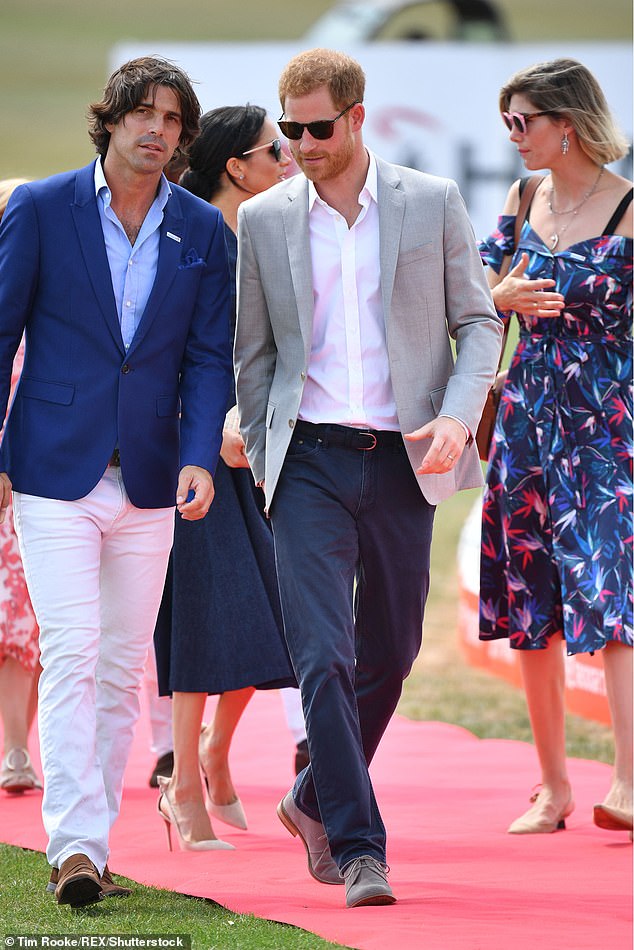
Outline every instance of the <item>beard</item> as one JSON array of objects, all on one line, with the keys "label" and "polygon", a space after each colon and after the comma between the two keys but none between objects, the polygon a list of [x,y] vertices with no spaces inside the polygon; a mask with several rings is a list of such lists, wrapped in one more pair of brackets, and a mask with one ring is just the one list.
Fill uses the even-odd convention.
[{"label": "beard", "polygon": [[321,182],[331,180],[346,170],[351,165],[355,149],[354,140],[351,136],[346,138],[337,151],[329,153],[320,153],[318,149],[311,153],[311,157],[322,159],[318,166],[312,166],[310,162],[306,162],[300,150],[292,150],[294,160],[305,176],[313,182]]}]

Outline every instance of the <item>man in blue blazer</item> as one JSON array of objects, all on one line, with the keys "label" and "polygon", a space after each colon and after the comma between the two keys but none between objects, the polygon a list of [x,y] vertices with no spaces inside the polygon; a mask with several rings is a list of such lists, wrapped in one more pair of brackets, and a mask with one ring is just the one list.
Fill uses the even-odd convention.
[{"label": "man in blue blazer", "polygon": [[197,135],[200,107],[186,74],[165,60],[146,57],[125,64],[109,79],[102,100],[89,108],[90,133],[99,156],[91,166],[17,188],[0,228],[0,413],[6,412],[13,358],[24,333],[26,342],[25,364],[0,445],[0,498],[1,518],[13,489],[15,518],[29,590],[40,628],[41,662],[39,725],[44,777],[43,817],[49,840],[47,852],[58,902],[80,907],[113,892],[107,867],[109,831],[118,814],[124,772],[138,710],[138,689],[161,597],[173,530],[174,504],[185,519],[203,518],[213,500],[213,480],[230,383],[229,283],[222,218],[214,208],[167,181],[162,171],[178,148],[186,147]]}]

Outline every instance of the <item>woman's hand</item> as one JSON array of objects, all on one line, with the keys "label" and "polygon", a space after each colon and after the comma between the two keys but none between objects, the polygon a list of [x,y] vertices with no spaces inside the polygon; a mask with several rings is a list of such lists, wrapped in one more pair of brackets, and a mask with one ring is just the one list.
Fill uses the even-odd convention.
[{"label": "woman's hand", "polygon": [[234,430],[224,429],[222,443],[220,451],[220,456],[227,466],[233,468],[249,468],[249,464],[244,449],[244,442],[239,432]]},{"label": "woman's hand", "polygon": [[497,310],[502,312],[513,311],[527,316],[546,317],[557,317],[564,306],[564,297],[560,293],[550,290],[555,284],[554,279],[538,279],[532,280],[524,275],[529,262],[528,254],[523,253],[519,262],[492,290],[493,299]]}]

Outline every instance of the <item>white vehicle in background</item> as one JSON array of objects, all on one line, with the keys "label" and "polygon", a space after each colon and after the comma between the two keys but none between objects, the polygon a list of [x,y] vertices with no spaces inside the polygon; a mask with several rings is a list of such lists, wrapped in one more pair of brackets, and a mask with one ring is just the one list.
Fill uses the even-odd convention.
[{"label": "white vehicle in background", "polygon": [[602,0],[599,8],[594,0],[345,0],[332,6],[300,39],[307,46],[344,47],[351,44],[379,41],[406,40],[456,42],[535,42],[605,40],[630,41],[632,36],[632,6],[629,0]]}]

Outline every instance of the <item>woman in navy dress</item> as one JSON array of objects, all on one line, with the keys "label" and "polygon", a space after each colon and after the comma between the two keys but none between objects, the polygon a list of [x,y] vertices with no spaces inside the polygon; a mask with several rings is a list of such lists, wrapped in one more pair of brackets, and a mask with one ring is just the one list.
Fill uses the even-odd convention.
[{"label": "woman in navy dress", "polygon": [[[160,778],[159,813],[177,832],[182,848],[202,851],[223,844],[215,838],[204,804],[199,765],[203,768],[209,814],[231,825],[246,829],[246,817],[232,783],[228,760],[230,741],[241,715],[255,688],[272,688],[296,685],[285,644],[274,563],[272,534],[262,514],[260,490],[255,487],[236,421],[229,411],[223,437],[221,456],[214,478],[215,499],[206,518],[197,523],[176,519],[174,547],[155,635],[159,693],[173,695],[174,769],[171,780]],[[241,202],[281,181],[291,160],[282,152],[276,128],[261,107],[249,105],[215,109],[201,117],[201,133],[190,149],[189,166],[180,178],[180,185],[222,210],[233,284],[233,332],[235,325],[235,285],[237,210]],[[220,694],[213,723],[201,730],[202,714],[208,694]]]},{"label": "woman in navy dress", "polygon": [[532,728],[542,773],[540,790],[531,799],[532,807],[509,827],[511,833],[549,833],[563,827],[574,805],[565,756],[563,640],[568,654],[601,651],[615,740],[615,762],[611,787],[604,801],[594,808],[594,822],[602,828],[632,830],[632,521],[632,185],[604,166],[626,154],[627,142],[615,127],[600,87],[591,73],[577,61],[562,59],[528,68],[514,75],[500,91],[500,110],[527,170],[551,169],[538,186],[516,248],[513,228],[519,201],[519,183],[512,185],[497,229],[481,247],[497,309],[508,319],[515,312],[521,329],[501,400],[489,461],[483,506],[480,605],[480,639],[507,638],[518,651]]}]

